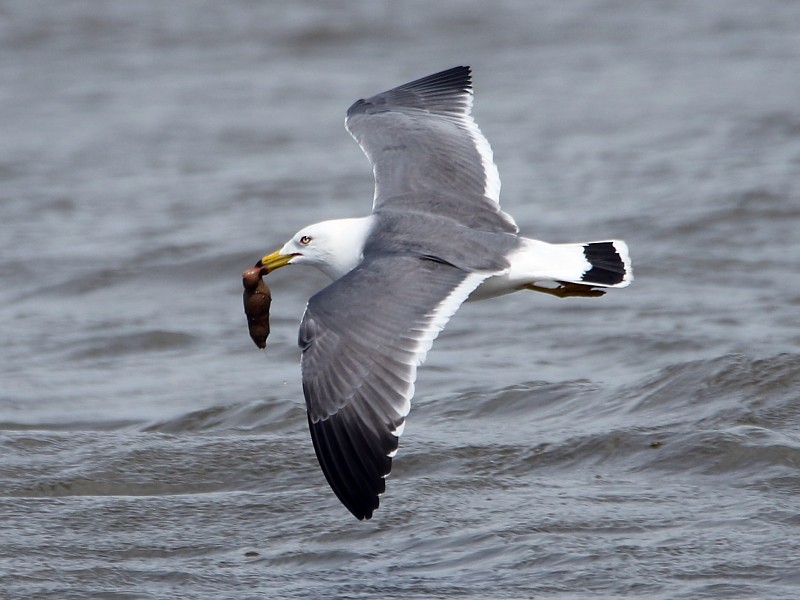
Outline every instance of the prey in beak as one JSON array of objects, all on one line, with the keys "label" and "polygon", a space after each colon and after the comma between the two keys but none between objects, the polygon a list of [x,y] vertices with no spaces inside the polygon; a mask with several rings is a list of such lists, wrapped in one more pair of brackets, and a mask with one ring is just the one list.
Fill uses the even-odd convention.
[{"label": "prey in beak", "polygon": [[244,309],[247,319],[249,332],[252,339],[259,349],[264,349],[270,332],[269,315],[270,317],[271,293],[263,279],[268,273],[286,265],[299,254],[293,253],[282,253],[282,249],[262,257],[253,268],[245,270],[242,276]]}]

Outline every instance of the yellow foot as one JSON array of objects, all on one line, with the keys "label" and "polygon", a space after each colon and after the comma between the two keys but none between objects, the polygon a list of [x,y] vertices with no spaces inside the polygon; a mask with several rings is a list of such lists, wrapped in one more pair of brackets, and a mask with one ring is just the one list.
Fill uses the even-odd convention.
[{"label": "yellow foot", "polygon": [[572,283],[560,282],[558,287],[554,288],[549,288],[532,284],[527,284],[522,288],[548,294],[561,298],[572,297],[598,297],[605,294],[604,290],[593,288],[592,286]]}]

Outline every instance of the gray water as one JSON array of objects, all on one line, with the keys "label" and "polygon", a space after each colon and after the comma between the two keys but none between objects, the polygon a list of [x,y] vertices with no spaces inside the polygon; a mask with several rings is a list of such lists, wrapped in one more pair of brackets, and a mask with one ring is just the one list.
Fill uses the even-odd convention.
[{"label": "gray water", "polygon": [[[66,2],[0,2],[0,565],[1,598],[726,598],[798,598],[800,589],[800,2],[774,1],[392,2]],[[503,183],[502,202],[526,235],[552,241],[624,238],[631,247],[637,281],[599,299],[557,299],[528,292],[462,307],[429,354],[381,507],[370,522],[358,522],[340,505],[324,481],[309,440],[299,377],[297,328],[307,297],[326,283],[316,272],[288,268],[271,275],[273,333],[263,354],[249,340],[241,307],[241,272],[309,221],[367,214],[373,193],[369,164],[342,127],[344,112],[353,100],[457,64],[472,64],[475,74],[475,116],[495,151]]]}]

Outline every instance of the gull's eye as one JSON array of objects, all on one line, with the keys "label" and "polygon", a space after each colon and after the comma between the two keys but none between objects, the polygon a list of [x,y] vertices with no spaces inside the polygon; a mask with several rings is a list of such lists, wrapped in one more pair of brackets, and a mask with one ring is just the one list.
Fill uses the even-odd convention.
[{"label": "gull's eye", "polygon": [[305,235],[300,238],[299,243],[304,246],[309,244],[310,243],[312,238],[309,236]]}]

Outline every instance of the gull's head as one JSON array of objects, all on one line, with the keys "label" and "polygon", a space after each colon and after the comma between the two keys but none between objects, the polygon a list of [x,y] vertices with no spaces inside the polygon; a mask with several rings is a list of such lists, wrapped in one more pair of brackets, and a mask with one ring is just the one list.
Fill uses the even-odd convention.
[{"label": "gull's head", "polygon": [[257,265],[271,271],[287,265],[310,265],[316,267],[333,279],[338,279],[358,265],[363,256],[363,250],[371,225],[371,216],[360,219],[342,219],[322,222],[307,226],[300,230],[280,249],[263,257]]}]

